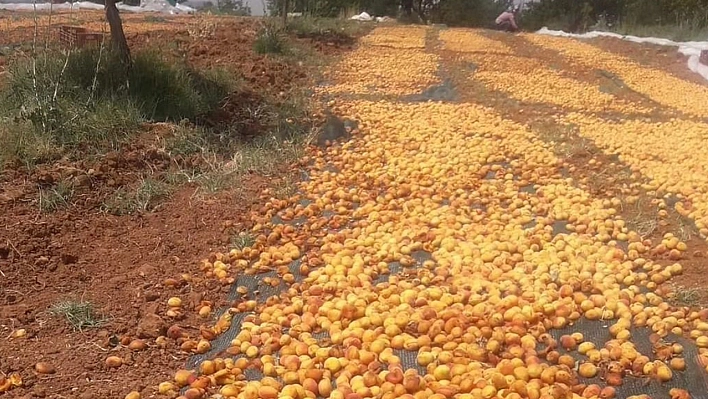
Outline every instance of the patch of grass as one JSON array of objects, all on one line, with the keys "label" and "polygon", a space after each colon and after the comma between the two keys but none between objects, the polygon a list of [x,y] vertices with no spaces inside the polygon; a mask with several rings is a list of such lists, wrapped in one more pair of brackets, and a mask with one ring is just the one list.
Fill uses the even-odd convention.
[{"label": "patch of grass", "polygon": [[570,159],[589,157],[597,153],[597,149],[592,141],[583,137],[576,137],[565,142],[558,146],[558,153],[564,157]]},{"label": "patch of grass", "polygon": [[56,304],[51,307],[49,311],[51,315],[64,317],[67,321],[75,330],[82,331],[88,328],[97,328],[104,324],[106,320],[97,314],[92,303],[83,301],[78,301],[68,300]]},{"label": "patch of grass", "polygon": [[70,205],[71,198],[73,195],[73,189],[69,183],[61,182],[49,188],[39,188],[39,199],[38,201],[40,210],[45,213],[50,213],[56,211],[61,208],[66,207]]},{"label": "patch of grass", "polygon": [[255,172],[267,176],[272,175],[283,167],[298,159],[301,154],[302,147],[299,142],[291,141],[282,141],[274,136],[266,136],[258,139],[244,145],[235,153],[231,161],[233,167],[242,173]]},{"label": "patch of grass", "polygon": [[670,298],[670,303],[676,306],[689,307],[698,305],[701,298],[701,291],[698,289],[688,289],[684,287],[675,291]]},{"label": "patch of grass", "polygon": [[253,246],[256,242],[255,237],[248,232],[242,232],[232,236],[231,239],[230,247],[235,249],[242,250],[247,247]]},{"label": "patch of grass", "polygon": [[[0,162],[17,160],[27,164],[46,161],[46,153],[72,151],[78,148],[98,150],[114,147],[138,131],[143,121],[176,121],[195,118],[215,108],[231,90],[233,82],[227,74],[216,71],[198,72],[182,64],[167,61],[159,52],[145,51],[135,54],[131,70],[125,70],[112,51],[96,49],[81,50],[65,55],[50,49],[29,59],[18,61],[12,64],[0,98],[0,121],[4,122],[0,132],[0,136],[9,137],[11,145],[0,150]],[[31,147],[38,142],[42,143],[42,147],[53,151],[36,151]]]},{"label": "patch of grass", "polygon": [[282,54],[286,52],[287,48],[287,44],[281,29],[274,24],[266,24],[258,33],[254,43],[254,49],[257,54]]},{"label": "patch of grass", "polygon": [[12,121],[0,119],[0,159],[0,172],[7,163],[18,162],[27,169],[32,169],[35,164],[46,162],[60,158],[62,153],[61,146],[56,145],[50,136],[37,131],[33,129],[29,121],[13,123]]},{"label": "patch of grass", "polygon": [[124,188],[119,189],[112,195],[104,201],[103,207],[106,212],[116,215],[125,215],[140,212],[146,212],[154,210],[171,192],[170,186],[164,182],[150,178],[141,181],[140,185],[136,189],[131,191]]},{"label": "patch of grass", "polygon": [[199,182],[198,181],[204,173],[198,169],[192,168],[183,168],[175,171],[170,172],[165,175],[165,182],[172,186],[178,186],[183,184]]},{"label": "patch of grass", "polygon": [[593,141],[579,135],[574,125],[561,126],[555,125],[541,124],[535,127],[541,140],[552,145],[552,149],[558,156],[570,159],[579,158],[584,158],[596,154],[598,150]]},{"label": "patch of grass", "polygon": [[189,126],[185,124],[180,124],[175,129],[173,134],[169,137],[165,139],[164,148],[166,152],[172,156],[180,155],[183,156],[187,156],[204,152],[208,149],[208,144],[206,139],[207,131],[202,128]]},{"label": "patch of grass", "polygon": [[549,143],[554,143],[565,142],[567,139],[567,134],[560,129],[552,127],[547,127],[549,128],[544,128],[540,130],[539,134],[539,138],[543,141]]},{"label": "patch of grass", "polygon": [[276,198],[285,199],[289,198],[293,196],[297,193],[298,188],[296,183],[291,178],[287,177],[282,179],[275,185],[274,189],[274,193]]},{"label": "patch of grass", "polygon": [[679,240],[683,242],[687,242],[696,237],[700,237],[700,233],[694,222],[686,217],[685,217],[672,208],[670,208],[669,211],[674,227],[674,234]]},{"label": "patch of grass", "polygon": [[652,235],[657,229],[659,225],[658,213],[655,206],[653,206],[649,200],[644,197],[641,197],[632,204],[629,204],[629,209],[623,209],[629,214],[625,218],[628,229],[632,230],[638,233],[643,239]]},{"label": "patch of grass", "polygon": [[151,15],[149,15],[145,17],[144,20],[146,23],[163,23],[167,21],[167,19],[163,17]]},{"label": "patch of grass", "polygon": [[201,174],[195,181],[207,192],[212,194],[228,188],[232,186],[236,177],[235,173],[225,168],[224,168]]}]

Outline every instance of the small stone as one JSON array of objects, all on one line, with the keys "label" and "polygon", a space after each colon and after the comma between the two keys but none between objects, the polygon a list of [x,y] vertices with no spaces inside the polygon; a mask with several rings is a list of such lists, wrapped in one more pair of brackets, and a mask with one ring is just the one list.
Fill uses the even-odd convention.
[{"label": "small stone", "polygon": [[159,315],[153,313],[149,313],[142,317],[138,324],[137,331],[137,336],[140,338],[156,338],[162,335],[165,335],[167,329],[167,325]]},{"label": "small stone", "polygon": [[148,302],[152,302],[155,301],[160,298],[160,294],[156,292],[152,291],[148,291],[144,293],[145,300]]}]

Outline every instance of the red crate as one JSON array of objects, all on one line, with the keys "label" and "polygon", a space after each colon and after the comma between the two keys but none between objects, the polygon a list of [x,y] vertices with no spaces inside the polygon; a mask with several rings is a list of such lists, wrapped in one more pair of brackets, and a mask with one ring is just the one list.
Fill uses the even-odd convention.
[{"label": "red crate", "polygon": [[75,48],[81,48],[86,46],[99,44],[103,39],[103,34],[98,32],[90,32],[85,28],[65,25],[59,27],[59,36],[60,42],[66,47]]},{"label": "red crate", "polygon": [[700,62],[703,64],[708,66],[708,50],[702,50],[700,56]]}]

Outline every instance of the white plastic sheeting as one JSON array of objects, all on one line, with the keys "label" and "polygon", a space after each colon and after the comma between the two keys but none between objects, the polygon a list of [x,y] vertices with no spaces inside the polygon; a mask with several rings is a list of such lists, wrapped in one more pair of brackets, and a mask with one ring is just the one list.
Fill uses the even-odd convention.
[{"label": "white plastic sheeting", "polygon": [[640,37],[628,35],[622,35],[610,32],[594,31],[582,34],[573,34],[561,31],[551,30],[544,27],[536,33],[541,34],[574,38],[584,38],[611,37],[638,43],[646,43],[667,46],[671,46],[678,47],[678,51],[688,57],[688,68],[692,71],[699,74],[708,81],[708,66],[700,63],[700,54],[702,50],[708,50],[708,41],[676,42],[668,39],[648,37]]},{"label": "white plastic sheeting", "polygon": [[369,14],[365,12],[360,13],[362,14],[355,15],[351,17],[351,20],[364,21],[368,21],[385,22],[392,21],[392,18],[386,16],[380,17],[374,17]]},{"label": "white plastic sheeting", "polygon": [[[58,10],[104,10],[104,5],[83,1],[79,1],[81,2],[52,4],[48,3],[0,3],[0,10],[23,11],[31,11],[36,10],[41,11]],[[183,14],[196,12],[194,8],[179,4],[173,6],[165,0],[143,0],[140,6],[131,6],[121,3],[117,3],[117,8],[121,11],[140,13],[143,12],[153,12],[169,14]]]},{"label": "white plastic sheeting", "polygon": [[352,16],[351,18],[352,20],[363,21],[371,21],[375,19],[372,16],[365,12],[360,13],[362,14]]}]

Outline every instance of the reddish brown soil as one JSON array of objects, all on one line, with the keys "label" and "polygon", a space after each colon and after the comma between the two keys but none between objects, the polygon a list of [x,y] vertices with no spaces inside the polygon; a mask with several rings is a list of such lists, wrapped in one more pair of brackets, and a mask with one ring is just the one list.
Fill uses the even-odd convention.
[{"label": "reddish brown soil", "polygon": [[[193,184],[180,187],[152,212],[115,217],[100,210],[104,199],[119,187],[134,187],[140,176],[165,174],[175,162],[159,150],[159,139],[171,130],[165,125],[145,126],[144,133],[120,149],[103,156],[74,161],[66,159],[28,171],[18,165],[0,173],[0,379],[17,372],[24,383],[10,392],[12,398],[122,398],[132,390],[141,392],[143,398],[155,397],[157,383],[171,378],[167,373],[183,368],[187,353],[177,348],[181,341],[155,339],[177,324],[192,338],[200,336],[200,326],[214,322],[195,313],[205,302],[216,308],[228,287],[200,278],[199,262],[214,252],[225,251],[233,234],[248,228],[250,209],[263,201],[263,191],[280,178],[253,173],[231,190],[212,195],[201,195]],[[238,116],[239,108],[231,104],[240,100],[285,96],[289,89],[305,86],[311,73],[299,63],[255,54],[251,48],[260,23],[259,19],[166,17],[164,21],[148,23],[143,15],[125,15],[126,29],[132,49],[161,46],[198,67],[222,66],[244,77],[244,86],[230,99],[217,122],[229,121]],[[100,328],[76,331],[62,318],[49,313],[51,306],[65,300],[91,301],[105,322]],[[76,190],[70,206],[51,213],[41,213],[38,204],[38,189],[60,181],[72,181]],[[30,17],[14,19],[0,13],[0,26],[13,25],[0,36],[0,46],[28,41],[33,31]],[[168,297],[179,296],[183,302],[183,313],[174,319],[166,316]],[[87,25],[101,25],[101,13],[80,13]],[[206,28],[215,20],[219,28],[195,39],[195,24]],[[113,370],[106,366],[105,358],[114,355],[121,357],[125,365]],[[37,362],[46,362],[55,372],[42,375],[34,370]],[[147,344],[144,350],[134,351],[126,346],[138,337]],[[339,50],[339,45],[323,45],[328,54]],[[14,337],[20,329],[26,331],[25,337]],[[6,59],[0,55],[0,75]]]}]

